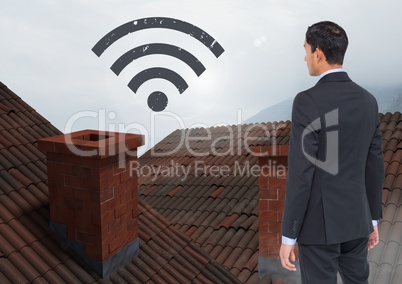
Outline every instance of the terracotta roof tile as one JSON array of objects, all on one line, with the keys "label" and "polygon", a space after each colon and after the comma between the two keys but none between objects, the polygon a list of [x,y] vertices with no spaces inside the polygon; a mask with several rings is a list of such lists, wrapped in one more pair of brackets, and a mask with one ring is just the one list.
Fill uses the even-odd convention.
[{"label": "terracotta roof tile", "polygon": [[390,161],[391,162],[397,162],[402,160],[402,149],[397,149],[399,150],[396,150]]},{"label": "terracotta roof tile", "polygon": [[[161,201],[159,212],[160,212],[163,210],[175,208],[182,208],[184,204],[187,204],[191,199],[190,197],[176,196],[171,197],[167,202],[163,202],[163,199],[159,200]],[[166,199],[164,200],[166,201]]]},{"label": "terracotta roof tile", "polygon": [[31,162],[35,163],[38,160],[44,161],[45,160],[45,156],[44,153],[40,152],[36,146],[31,144],[26,144],[28,145],[21,145],[17,147],[25,156],[29,158]]},{"label": "terracotta roof tile", "polygon": [[[15,191],[14,190],[13,186],[6,182],[7,181],[0,176],[0,182],[1,186],[0,190],[0,194],[7,194],[13,191]],[[3,175],[3,176],[6,175],[7,172],[5,170],[1,170],[0,168],[0,175],[4,174]]]},{"label": "terracotta roof tile", "polygon": [[[234,265],[239,258],[240,257],[241,257],[244,252],[241,248],[237,247],[235,248],[234,248],[228,256],[227,258],[223,264],[223,266],[228,268],[228,270],[231,270]],[[240,270],[242,268],[236,268]]]},{"label": "terracotta roof tile", "polygon": [[[253,277],[253,272],[246,270],[242,270],[237,276],[238,279],[243,283],[259,283],[259,279],[258,274],[254,274],[257,276]],[[269,279],[269,282],[265,282],[269,284],[271,283],[271,279]],[[263,281],[262,283],[264,283]]]},{"label": "terracotta roof tile", "polygon": [[395,179],[395,175],[393,174],[387,174],[389,175],[385,175],[384,184],[384,188],[390,190],[393,188],[393,184]]},{"label": "terracotta roof tile", "polygon": [[[388,241],[389,243],[393,242],[397,245],[401,245],[400,244],[402,240],[402,223],[400,222],[396,222],[398,223],[395,223],[388,237]],[[394,265],[395,261],[391,262],[387,262],[389,263],[393,265]],[[399,254],[399,252],[397,250],[395,253]],[[395,260],[397,260],[396,257]],[[387,249],[389,249],[388,247]]]},{"label": "terracotta roof tile", "polygon": [[167,259],[163,258],[169,256],[166,254],[164,255],[165,252],[158,247],[152,240],[149,242],[141,248],[145,253],[144,254],[144,258],[149,258],[146,262],[152,264],[152,267],[157,271],[161,269],[167,263]]},{"label": "terracotta roof tile", "polygon": [[30,247],[28,246],[24,246],[19,252],[23,258],[27,260],[40,275],[44,275],[45,273],[51,269],[41,258],[41,256],[37,255],[35,251]]},{"label": "terracotta roof tile", "polygon": [[[245,267],[246,265],[250,260],[255,252],[250,249],[243,249],[243,250],[242,254],[241,254],[233,265],[232,267],[236,268],[240,271],[247,268]],[[254,271],[252,270],[256,267],[251,267],[253,268],[248,270],[250,271]]]},{"label": "terracotta roof tile", "polygon": [[10,227],[14,232],[14,234],[18,235],[22,240],[23,238],[24,243],[29,246],[30,245],[37,240],[35,236],[17,219],[12,219],[8,224]]},{"label": "terracotta roof tile", "polygon": [[383,205],[387,202],[388,196],[390,192],[389,190],[383,190],[382,193],[382,200],[381,198],[382,202],[382,206]]},{"label": "terracotta roof tile", "polygon": [[211,221],[207,218],[211,216],[211,213],[205,211],[201,213],[197,219],[193,222],[193,226],[200,227],[198,226],[203,226],[205,227],[210,225],[211,223]]},{"label": "terracotta roof tile", "polygon": [[14,217],[10,217],[9,222],[13,219],[20,216],[24,214],[24,213],[23,209],[18,206],[9,196],[5,195],[0,195],[0,203],[5,207],[7,211],[4,213],[8,214],[8,212]]},{"label": "terracotta roof tile", "polygon": [[[213,227],[208,227],[204,230],[203,229],[202,234],[199,235],[198,238],[195,239],[194,242],[201,245],[201,246],[206,242],[208,238],[215,230]],[[195,236],[196,236],[196,234],[192,235]],[[198,227],[201,228],[203,227]]]},{"label": "terracotta roof tile", "polygon": [[231,226],[237,230],[237,229],[242,228],[246,230],[249,228],[252,222],[253,218],[250,216],[243,214],[236,220],[235,220]]},{"label": "terracotta roof tile", "polygon": [[3,135],[0,135],[0,142],[6,149],[7,147],[7,149],[13,145],[14,144]]},{"label": "terracotta roof tile", "polygon": [[172,197],[178,193],[183,187],[179,185],[180,186],[178,186],[167,194],[168,196]]},{"label": "terracotta roof tile", "polygon": [[[388,142],[390,141],[393,134],[393,130],[389,129],[385,129],[383,130],[382,134],[382,138],[384,141],[385,139],[387,143]],[[386,124],[384,124],[384,128],[388,125]]]},{"label": "terracotta roof tile", "polygon": [[58,253],[60,254],[56,255],[44,245],[43,245],[41,241],[37,241],[31,244],[31,248],[38,254],[36,255],[40,255],[43,260],[51,267],[53,268],[61,264],[64,260],[65,259],[63,258],[68,259],[68,255],[63,255],[63,253]]},{"label": "terracotta roof tile", "polygon": [[[49,233],[50,231],[48,224],[48,220],[43,218],[37,211],[33,211],[28,214],[27,214],[20,217],[19,220],[26,228],[36,236],[36,238],[41,239]],[[24,197],[24,199],[30,201],[28,200],[31,199],[26,196],[30,196],[28,191],[25,189],[19,191],[19,193],[27,193],[27,195],[22,194],[20,195]],[[41,203],[31,203],[32,206],[36,208],[41,208],[41,206],[37,206]]]},{"label": "terracotta roof tile", "polygon": [[[133,258],[133,260],[131,262],[134,266],[142,272],[141,274],[141,278],[145,278],[143,280],[143,283],[147,283],[145,282],[148,281],[156,274],[155,270],[148,265],[146,261],[147,260],[143,261],[141,257],[136,257],[138,258]],[[137,276],[138,274],[136,273],[133,275]],[[144,257],[147,258],[147,256]]]},{"label": "terracotta roof tile", "polygon": [[37,161],[34,165],[34,163],[28,163],[17,168],[35,183],[33,184],[37,184],[41,182],[45,182],[47,179],[47,171],[43,171],[43,165],[44,165],[41,161]]},{"label": "terracotta roof tile", "polygon": [[240,245],[238,245],[240,242],[244,242],[244,240],[243,238],[246,232],[242,229],[238,229],[232,238],[227,245],[227,246],[232,248],[233,249],[234,249]]},{"label": "terracotta roof tile", "polygon": [[222,245],[222,246],[227,245],[222,243],[221,242],[222,238],[226,235],[227,231],[228,231],[227,228],[223,227],[222,227],[219,229],[214,231],[208,238],[205,242],[204,244],[206,245],[213,244],[211,245],[215,245],[219,243],[223,244]]},{"label": "terracotta roof tile", "polygon": [[[33,284],[46,284],[50,282],[50,283],[54,283],[56,282],[51,282],[56,279],[51,279],[51,281],[49,281],[44,277],[40,276],[39,277],[35,279],[32,283]],[[62,281],[60,278],[58,281]],[[49,272],[51,272],[50,270]]]},{"label": "terracotta roof tile", "polygon": [[27,141],[32,144],[34,144],[37,140],[38,139],[47,135],[48,134],[42,135],[41,135],[36,131],[35,131],[32,129],[32,131],[28,131],[32,128],[28,128],[25,129],[21,127],[17,128],[16,129],[16,130],[22,138],[23,137]]},{"label": "terracotta roof tile", "polygon": [[14,112],[14,110],[8,106],[4,105],[5,104],[0,103],[0,110],[4,113],[8,115],[9,114],[11,113],[9,112]]},{"label": "terracotta roof tile", "polygon": [[41,188],[45,185],[43,183],[39,183],[35,185],[31,184],[27,189],[31,195],[32,194],[42,205],[40,208],[46,204],[48,204],[48,193],[46,192],[47,188]]},{"label": "terracotta roof tile", "polygon": [[18,268],[19,272],[23,274],[23,275],[29,282],[33,282],[36,278],[40,276],[40,274],[35,269],[20,253],[16,252],[14,253],[13,253],[8,256],[8,260],[16,267]]},{"label": "terracotta roof tile", "polygon": [[[103,280],[93,273],[87,271],[77,264],[69,254],[63,250],[52,236],[48,226],[49,218],[46,159],[44,154],[37,149],[37,139],[58,134],[59,131],[0,82],[0,101],[4,106],[0,115],[0,233],[0,283],[60,283],[64,282],[75,283],[150,283],[173,282],[177,281],[190,282],[199,276],[209,282],[213,279],[234,283],[238,281],[229,273],[223,273],[224,269],[215,266],[200,247],[192,244],[192,240],[178,230],[166,219],[143,200],[139,200],[140,208],[139,222],[141,242],[139,257],[134,257],[131,263],[118,269],[109,280]],[[171,185],[165,176],[157,176],[158,184],[152,184],[145,189],[141,189],[142,196],[147,195],[150,200],[160,205],[167,214],[172,210],[163,201],[161,194],[171,199],[170,204],[177,204],[182,207],[191,199],[191,193],[185,198],[180,197],[183,191],[177,189],[184,185]],[[196,216],[185,216],[195,222],[204,213],[200,210],[203,202],[198,200],[194,201],[198,206]],[[183,151],[181,163],[188,164],[190,160]],[[204,188],[201,195],[205,192],[209,192],[209,188]],[[206,216],[197,222],[202,223]],[[205,179],[208,184],[211,179]],[[15,112],[8,110],[12,108]]]},{"label": "terracotta roof tile", "polygon": [[[139,258],[134,258],[133,260],[125,265],[125,268],[136,278],[138,282],[139,283],[146,283],[149,279],[149,278],[145,272],[141,269],[138,269],[145,266]],[[133,283],[137,283],[137,282],[133,282]]]},{"label": "terracotta roof tile", "polygon": [[181,269],[183,268],[193,275],[198,275],[200,272],[200,267],[197,268],[196,265],[193,264],[185,259],[184,256],[186,254],[177,254],[174,258],[172,262],[172,266],[177,266],[177,262],[181,264],[182,268],[179,269]]},{"label": "terracotta roof tile", "polygon": [[259,234],[255,234],[248,244],[247,244],[246,248],[249,248],[253,250],[253,251],[257,251],[258,249],[259,242],[258,235]]},{"label": "terracotta roof tile", "polygon": [[395,267],[395,269],[393,277],[393,282],[391,283],[396,284],[397,284],[397,283],[401,278],[402,280],[402,266],[400,265],[399,265]]},{"label": "terracotta roof tile", "polygon": [[15,168],[11,168],[9,171],[10,174],[17,180],[21,182],[24,186],[24,187],[28,187],[29,185],[33,184],[33,181],[31,180],[26,176],[22,173],[21,172],[20,170]]},{"label": "terracotta roof tile", "polygon": [[373,283],[392,283],[391,280],[392,280],[390,271],[394,270],[393,269],[392,265],[387,264],[383,264],[377,269],[377,273],[375,275],[375,279]]},{"label": "terracotta roof tile", "polygon": [[232,228],[229,228],[226,232],[225,234],[219,242],[219,244],[224,245],[222,246],[227,247],[229,243],[236,234],[237,232],[238,231]]},{"label": "terracotta roof tile", "polygon": [[[390,195],[387,200],[388,206],[392,204],[397,208],[399,207],[401,200],[401,194],[402,190],[398,188],[395,188]],[[384,191],[389,192],[388,190],[384,190]],[[385,209],[387,209],[386,207]],[[387,211],[389,211],[388,209]],[[386,220],[388,220],[387,218]]]},{"label": "terracotta roof tile", "polygon": [[223,226],[223,227],[228,228],[239,218],[239,215],[235,213],[225,218],[220,224],[215,227],[217,229],[218,229]]},{"label": "terracotta roof tile", "polygon": [[176,215],[181,214],[186,214],[184,213],[178,209],[175,209],[167,211],[168,214],[163,215],[170,220],[172,220]]},{"label": "terracotta roof tile", "polygon": [[[11,198],[18,207],[22,208],[23,211],[27,213],[33,211],[34,209],[34,207],[29,203],[27,199],[25,199],[23,195],[14,191],[12,192],[10,192],[8,196]],[[21,191],[25,191],[25,189],[21,189]]]},{"label": "terracotta roof tile", "polygon": [[210,226],[214,227],[215,223],[216,224],[225,218],[225,215],[223,214],[219,215],[218,212],[214,212],[204,211],[200,217],[194,223],[195,226],[199,227],[201,226],[206,227]]},{"label": "terracotta roof tile", "polygon": [[29,283],[29,281],[14,265],[8,258],[0,258],[0,272],[7,278],[10,283]]},{"label": "terracotta roof tile", "polygon": [[111,277],[111,280],[114,282],[118,282],[135,283],[139,283],[137,278],[130,273],[127,269],[119,268],[115,274]]},{"label": "terracotta roof tile", "polygon": [[1,154],[2,150],[4,152],[8,152],[7,150],[3,149],[1,150],[0,151],[0,164],[2,169],[7,171],[13,168],[14,168],[14,164],[6,158],[6,156]]},{"label": "terracotta roof tile", "polygon": [[225,247],[219,244],[215,244],[212,246],[214,246],[212,250],[209,252],[212,258],[217,259],[223,250],[224,248]]},{"label": "terracotta roof tile", "polygon": [[1,132],[7,133],[7,130],[11,129],[13,125],[9,124],[8,120],[5,119],[6,116],[4,115],[0,115],[0,121],[2,128],[1,127],[2,131]]},{"label": "terracotta roof tile", "polygon": [[6,257],[12,253],[17,251],[17,249],[6,239],[1,235],[0,236],[0,251],[2,255],[2,257]]},{"label": "terracotta roof tile", "polygon": [[226,188],[222,186],[221,186],[219,187],[210,194],[209,196],[213,198],[217,198],[218,197],[221,192],[222,194],[222,191]]},{"label": "terracotta roof tile", "polygon": [[[182,145],[177,152],[166,157],[153,157],[148,151],[138,161],[144,165],[163,166],[173,162],[194,169],[196,162],[204,161],[205,166],[228,166],[231,174],[217,177],[210,169],[197,175],[193,172],[186,178],[154,175],[140,176],[140,232],[141,239],[140,256],[114,274],[109,281],[104,281],[83,269],[60,248],[50,235],[47,223],[49,216],[46,180],[45,155],[36,148],[36,139],[60,133],[53,126],[0,82],[0,102],[6,106],[0,116],[0,150],[5,154],[0,156],[0,233],[4,241],[0,246],[0,268],[0,279],[25,282],[30,281],[40,283],[44,280],[54,283],[67,279],[73,281],[107,283],[112,282],[158,282],[189,279],[196,283],[196,279],[212,283],[237,282],[229,270],[237,275],[237,279],[244,283],[258,283],[257,263],[258,255],[258,177],[234,175],[235,166],[256,163],[256,158],[249,155],[244,145],[267,145],[271,143],[288,144],[291,124],[287,122],[264,123],[257,125],[237,125],[174,131],[153,148],[159,152],[167,152],[179,145],[181,136],[187,133],[192,137],[211,134],[211,139],[194,139],[190,144],[191,150]],[[396,265],[402,266],[402,256],[392,247],[402,243],[400,236],[402,219],[401,200],[401,157],[402,115],[398,113],[379,114],[383,136],[384,161],[387,175],[384,185],[384,217],[379,226],[381,241],[369,254],[371,281],[395,279],[400,270]],[[231,145],[227,138],[229,132],[241,138],[233,144],[233,151],[227,151]],[[24,259],[41,259],[33,266]],[[254,136],[252,140],[245,141],[244,132]],[[194,157],[193,152],[210,154],[203,157]],[[158,265],[155,258],[166,267]]]},{"label": "terracotta roof tile", "polygon": [[181,263],[176,259],[172,259],[169,264],[173,267],[178,271],[184,276],[188,279],[193,279],[195,278],[197,274],[197,270],[192,266],[188,263],[187,263],[184,265]]},{"label": "terracotta roof tile", "polygon": [[391,174],[395,176],[398,175],[399,171],[398,172],[400,165],[399,161],[393,161],[387,168],[385,175],[386,173],[386,175]]},{"label": "terracotta roof tile", "polygon": [[398,207],[398,205],[390,203],[387,203],[384,208],[383,213],[383,221],[387,221],[392,223],[395,214]]},{"label": "terracotta roof tile", "polygon": [[369,252],[370,274],[369,283],[395,283],[391,280],[400,278],[395,278],[396,273],[394,269],[396,264],[401,261],[402,256],[399,252],[399,248],[402,243],[401,232],[401,222],[402,214],[400,209],[401,201],[401,192],[399,176],[401,175],[401,156],[398,146],[401,142],[400,123],[400,113],[391,114],[389,113],[379,117],[381,118],[381,129],[383,132],[384,163],[386,175],[384,182],[383,201],[383,218],[380,223],[379,227],[380,237],[380,243]]},{"label": "terracotta roof tile", "polygon": [[68,283],[76,283],[82,281],[84,282],[87,278],[88,279],[92,280],[93,279],[83,268],[70,258],[63,263],[65,265],[58,265],[58,266],[54,268],[54,270],[60,277],[61,278]]}]

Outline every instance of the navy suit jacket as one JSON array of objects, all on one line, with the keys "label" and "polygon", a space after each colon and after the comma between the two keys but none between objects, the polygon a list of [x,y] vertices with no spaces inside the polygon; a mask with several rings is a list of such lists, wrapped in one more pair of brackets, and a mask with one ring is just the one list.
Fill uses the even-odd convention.
[{"label": "navy suit jacket", "polygon": [[383,157],[381,148],[382,140],[379,125],[377,101],[370,93],[352,81],[345,72],[329,73],[321,78],[315,86],[298,94],[294,100],[292,112],[292,123],[288,163],[288,171],[285,203],[282,224],[282,235],[292,239],[297,238],[300,244],[328,244],[340,243],[368,236],[373,231],[372,220],[379,220],[382,215],[382,206],[381,202],[384,173]]}]

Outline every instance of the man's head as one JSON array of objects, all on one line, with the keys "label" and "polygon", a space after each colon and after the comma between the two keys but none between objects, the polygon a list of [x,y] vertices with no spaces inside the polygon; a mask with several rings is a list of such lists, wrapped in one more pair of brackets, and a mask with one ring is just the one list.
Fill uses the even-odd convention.
[{"label": "man's head", "polygon": [[321,69],[325,66],[319,66],[315,64],[321,63],[321,65],[338,66],[342,66],[348,43],[347,35],[343,28],[333,22],[327,21],[322,21],[314,24],[307,29],[305,46],[306,50],[306,56],[305,60],[307,61],[311,76],[312,75],[319,75],[319,71],[314,69]]}]

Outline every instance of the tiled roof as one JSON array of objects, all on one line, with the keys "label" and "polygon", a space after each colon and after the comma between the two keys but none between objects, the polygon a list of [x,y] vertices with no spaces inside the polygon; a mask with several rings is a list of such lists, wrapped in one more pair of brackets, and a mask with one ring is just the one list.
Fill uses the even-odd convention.
[{"label": "tiled roof", "polygon": [[383,139],[382,148],[384,155],[384,160],[385,176],[383,194],[383,218],[379,224],[380,243],[369,252],[370,274],[370,283],[401,283],[402,279],[402,195],[402,117],[401,113],[397,112],[393,114],[389,113],[384,115],[380,114],[381,128]]},{"label": "tiled roof", "polygon": [[[262,124],[225,126],[219,127],[176,130],[139,159],[138,172],[143,175],[139,180],[140,196],[161,214],[171,221],[177,229],[184,233],[244,283],[256,283],[258,279],[257,263],[258,259],[258,214],[257,207],[258,179],[257,175],[240,175],[247,165],[255,165],[258,161],[247,149],[252,145],[288,144],[291,123],[287,121]],[[402,211],[401,207],[402,199],[402,115],[398,113],[379,114],[383,139],[383,148],[386,173],[383,193],[384,215],[379,227],[381,242],[369,254],[370,270],[370,283],[400,283],[402,276]],[[231,169],[225,175],[218,175],[216,169],[227,167]],[[188,175],[183,171],[181,167],[189,171]],[[184,137],[191,137],[187,141]],[[262,139],[267,136],[271,139]]]},{"label": "tiled roof", "polygon": [[[251,155],[250,147],[256,145],[287,144],[289,140],[290,121],[282,122],[214,127],[206,129],[199,128],[182,130],[177,130],[163,140],[139,159],[137,170],[140,175],[139,182],[140,196],[162,215],[171,221],[175,227],[189,237],[233,274],[243,283],[257,283],[259,279],[257,270],[258,258],[258,172],[251,168],[258,163],[258,158]],[[188,141],[183,139],[189,137]]]},{"label": "tiled roof", "polygon": [[[61,134],[51,124],[0,82],[0,283],[147,283],[191,280],[195,283],[255,283],[259,282],[257,269],[258,251],[258,220],[257,201],[258,173],[252,174],[252,167],[258,160],[250,154],[249,147],[254,145],[287,144],[289,140],[290,122],[283,122],[176,130],[139,159],[137,169],[142,176],[140,180],[139,222],[140,254],[124,267],[120,269],[107,281],[81,268],[73,258],[61,248],[51,234],[48,225],[49,216],[47,180],[45,155],[37,149],[37,139]],[[398,112],[393,114],[380,114],[386,175],[383,192],[384,216],[380,224],[380,244],[369,252],[370,270],[370,283],[400,283],[402,259],[401,249],[402,233],[401,193],[402,189],[402,115]],[[183,131],[190,139],[181,141]],[[270,283],[271,279],[264,279],[263,283]],[[273,283],[281,283],[279,279]]]},{"label": "tiled roof", "polygon": [[240,282],[207,253],[192,242],[190,238],[173,227],[170,221],[160,215],[143,200],[139,201],[139,220],[140,254],[111,276],[110,280],[102,280],[95,274],[84,270],[59,244],[52,235],[49,228],[49,219],[47,175],[45,155],[37,149],[37,139],[57,135],[61,133],[3,84],[0,82],[0,283],[178,283],[238,283]]}]

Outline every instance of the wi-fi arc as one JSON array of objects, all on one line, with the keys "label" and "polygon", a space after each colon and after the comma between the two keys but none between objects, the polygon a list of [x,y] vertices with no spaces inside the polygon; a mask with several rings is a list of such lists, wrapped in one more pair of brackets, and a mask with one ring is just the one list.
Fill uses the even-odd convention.
[{"label": "wi-fi arc", "polygon": [[173,83],[181,94],[188,88],[188,86],[184,79],[178,74],[172,70],[160,67],[153,67],[155,68],[150,68],[143,71],[134,76],[128,85],[131,90],[136,93],[139,87],[146,81],[156,78],[160,78],[165,79]]},{"label": "wi-fi arc", "polygon": [[181,60],[191,67],[195,73],[199,76],[206,70],[203,64],[193,55],[187,51],[179,47],[172,45],[160,43],[150,44],[144,45],[134,48],[123,55],[111,66],[111,70],[117,75],[129,64],[136,59],[147,55],[158,54],[162,54],[172,56],[177,58]]},{"label": "wi-fi arc", "polygon": [[115,42],[126,35],[130,33],[145,29],[156,28],[167,28],[185,33],[195,38],[205,45],[218,58],[224,51],[221,45],[210,35],[198,27],[186,22],[176,19],[161,17],[157,17],[153,18],[144,18],[128,22],[116,28],[104,36],[92,49],[92,50],[99,58],[103,52]]},{"label": "wi-fi arc", "polygon": [[[189,23],[176,19],[161,17],[155,17],[153,18],[144,18],[128,22],[116,28],[104,36],[92,49],[92,50],[98,57],[115,42],[121,38],[131,33],[141,30],[153,28],[165,28],[185,33],[195,38],[205,46],[218,58],[224,51],[221,45],[210,35],[201,29]],[[146,55],[159,54],[168,55],[179,59],[184,62],[199,76],[206,70],[203,64],[193,55],[187,51],[179,47],[173,45],[161,43],[152,43],[136,47],[130,50],[124,54],[111,66],[111,70],[117,75],[129,64],[135,60]],[[146,81],[156,78],[161,78],[169,81],[174,84],[181,94],[189,87],[184,79],[178,74],[170,69],[159,67],[154,67],[142,71],[134,76],[128,85],[131,90],[136,93],[139,87]],[[148,99],[148,106],[155,111],[161,111],[165,109],[168,101],[167,96],[162,92],[158,91],[152,93]]]}]

